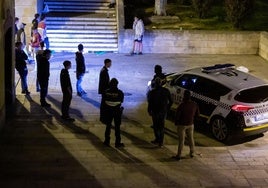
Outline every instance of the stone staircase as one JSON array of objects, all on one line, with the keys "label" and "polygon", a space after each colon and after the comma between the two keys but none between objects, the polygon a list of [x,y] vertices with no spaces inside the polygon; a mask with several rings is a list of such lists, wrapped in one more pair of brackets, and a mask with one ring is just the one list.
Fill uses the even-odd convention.
[{"label": "stone staircase", "polygon": [[43,5],[47,5],[49,12],[46,19],[47,25],[47,34],[49,38],[50,42],[50,46],[51,50],[58,52],[73,52],[77,51],[77,45],[81,42],[84,46],[84,52],[117,52],[118,50],[117,22],[116,15],[116,8],[108,9],[109,0],[45,0]]}]

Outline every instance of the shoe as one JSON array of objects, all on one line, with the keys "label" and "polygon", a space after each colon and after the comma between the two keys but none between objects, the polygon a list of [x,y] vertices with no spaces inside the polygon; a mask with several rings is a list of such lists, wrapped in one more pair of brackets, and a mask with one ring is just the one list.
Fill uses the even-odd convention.
[{"label": "shoe", "polygon": [[181,157],[177,155],[173,156],[172,155],[172,159],[174,159],[178,161],[181,160]]},{"label": "shoe", "polygon": [[44,107],[51,107],[51,104],[50,104],[46,102],[45,103],[41,103],[41,106]]},{"label": "shoe", "polygon": [[82,95],[82,93],[76,93],[78,94],[76,95],[81,97]]},{"label": "shoe", "polygon": [[143,55],[143,53],[141,52],[139,52],[138,55]]},{"label": "shoe", "polygon": [[26,92],[25,90],[20,93],[24,94],[26,93]]},{"label": "shoe", "polygon": [[75,120],[75,119],[68,116],[64,117],[66,116],[62,116],[62,119],[67,121],[74,122]]},{"label": "shoe", "polygon": [[158,147],[159,145],[159,148],[163,148],[164,147],[162,143],[159,143]]},{"label": "shoe", "polygon": [[105,141],[104,140],[103,144],[108,147],[110,147],[110,143],[109,143]]},{"label": "shoe", "polygon": [[157,142],[159,141],[154,140],[150,142],[153,144],[156,145],[160,144]]},{"label": "shoe", "polygon": [[119,144],[115,144],[116,149],[117,148],[122,148],[126,146],[122,143],[117,143]]},{"label": "shoe", "polygon": [[194,158],[195,156],[195,154],[193,153],[191,153],[189,154],[190,158]]},{"label": "shoe", "polygon": [[130,56],[131,54],[131,56],[135,54],[132,50],[129,54]]},{"label": "shoe", "polygon": [[28,90],[24,93],[27,95],[30,95],[30,92]]}]

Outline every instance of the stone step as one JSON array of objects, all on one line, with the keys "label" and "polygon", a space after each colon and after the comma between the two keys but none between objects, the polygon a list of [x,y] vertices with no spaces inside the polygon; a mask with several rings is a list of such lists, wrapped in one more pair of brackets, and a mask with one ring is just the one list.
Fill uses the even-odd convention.
[{"label": "stone step", "polygon": [[[93,46],[88,46],[88,44],[84,43],[83,42],[84,47],[84,51],[91,53],[92,52],[115,52],[115,54],[118,50],[118,47],[107,47],[106,46],[100,47],[102,46],[96,47],[95,45]],[[50,49],[56,52],[76,52],[77,50],[77,44],[72,43],[72,46],[67,47],[63,45],[64,46],[56,46],[53,44],[54,45],[49,45],[51,46]]]},{"label": "stone step", "polygon": [[[60,13],[56,14],[50,14],[50,16],[46,18],[46,21],[50,21],[48,22],[55,21],[60,21],[64,22],[71,21],[92,22],[102,22],[100,23],[109,22],[116,22],[116,17],[112,17],[108,18],[107,19],[106,14],[93,14],[95,15],[90,14],[82,15],[78,14],[73,15],[73,14],[68,16],[68,15],[65,14],[65,17],[63,14],[59,14]],[[51,17],[54,16],[56,17]],[[72,16],[74,17],[71,17]]]},{"label": "stone step", "polygon": [[66,29],[73,30],[107,30],[105,31],[110,30],[116,30],[117,28],[116,24],[115,26],[114,26],[98,25],[100,26],[92,25],[79,25],[75,24],[71,25],[51,25],[50,23],[46,25],[48,26],[47,27],[51,29],[52,29],[56,30],[54,29],[62,30]]},{"label": "stone step", "polygon": [[54,35],[55,37],[62,38],[70,37],[71,34],[73,36],[71,37],[80,38],[85,38],[89,37],[100,38],[111,38],[117,37],[117,33],[116,30],[96,30],[90,31],[92,30],[86,31],[86,30],[79,32],[80,31],[70,30],[48,30],[47,33],[50,36]]},{"label": "stone step", "polygon": [[56,37],[50,37],[50,42],[56,44],[57,42],[66,43],[75,43],[79,40],[84,42],[82,43],[93,43],[95,44],[100,43],[104,44],[102,43],[111,44],[117,44],[117,39],[115,38],[108,38],[98,39],[92,38],[88,39],[82,38],[60,38],[60,39]]}]

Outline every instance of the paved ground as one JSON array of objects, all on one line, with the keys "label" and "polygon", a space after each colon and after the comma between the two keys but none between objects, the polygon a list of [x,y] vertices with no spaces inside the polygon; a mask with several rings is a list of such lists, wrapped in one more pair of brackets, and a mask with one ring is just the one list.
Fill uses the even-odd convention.
[{"label": "paved ground", "polygon": [[[157,148],[149,143],[153,138],[153,133],[150,127],[151,120],[146,111],[147,104],[145,96],[147,81],[151,79],[154,65],[159,64],[163,66],[164,72],[178,71],[197,66],[211,65],[221,63],[234,63],[238,66],[246,66],[254,74],[268,80],[267,70],[268,63],[260,57],[252,55],[186,55],[164,54],[146,54],[139,56],[127,56],[123,54],[85,54],[88,72],[84,79],[83,85],[88,94],[81,98],[74,94],[71,109],[71,115],[77,120],[72,123],[67,123],[61,120],[60,115],[61,92],[59,82],[59,75],[63,60],[67,59],[72,61],[74,65],[70,73],[75,91],[75,63],[73,54],[64,54],[56,53],[51,60],[51,72],[48,101],[53,105],[50,109],[39,107],[39,93],[35,93],[35,86],[36,72],[29,72],[29,84],[31,95],[27,97],[20,94],[20,84],[17,88],[17,105],[15,117],[7,123],[6,127],[0,134],[0,187],[102,187],[117,188],[179,187],[268,187],[268,138],[267,134],[236,141],[228,146],[216,141],[202,131],[195,133],[196,149],[203,154],[192,159],[187,157],[189,150],[186,145],[183,152],[187,158],[178,162],[170,158],[176,153],[177,143],[173,122],[167,120],[164,148]],[[122,128],[122,140],[126,145],[125,149],[108,148],[103,146],[104,126],[98,120],[100,98],[97,94],[98,75],[105,58],[111,58],[113,62],[109,76],[118,78],[120,88],[125,92],[124,113]],[[33,65],[29,65],[29,69],[33,71]],[[115,137],[112,136],[112,144]]]}]

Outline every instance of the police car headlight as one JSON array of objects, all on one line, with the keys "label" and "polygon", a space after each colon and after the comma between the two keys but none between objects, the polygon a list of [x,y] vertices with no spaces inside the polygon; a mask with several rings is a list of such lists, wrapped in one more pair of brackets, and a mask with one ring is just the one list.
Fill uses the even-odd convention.
[{"label": "police car headlight", "polygon": [[147,86],[150,87],[151,85],[151,81],[148,81]]}]

